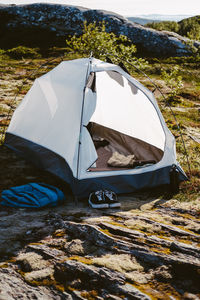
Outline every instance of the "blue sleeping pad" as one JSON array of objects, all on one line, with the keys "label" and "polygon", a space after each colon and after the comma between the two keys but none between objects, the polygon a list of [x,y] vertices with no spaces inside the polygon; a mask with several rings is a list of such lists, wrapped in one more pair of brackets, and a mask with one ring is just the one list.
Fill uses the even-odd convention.
[{"label": "blue sleeping pad", "polygon": [[12,207],[19,207],[36,208],[40,208],[48,205],[49,206],[56,206],[65,200],[66,200],[63,192],[59,189],[53,186],[47,184],[41,183],[30,183],[28,184],[11,188],[2,192],[1,197],[3,199],[0,203],[2,205]]}]

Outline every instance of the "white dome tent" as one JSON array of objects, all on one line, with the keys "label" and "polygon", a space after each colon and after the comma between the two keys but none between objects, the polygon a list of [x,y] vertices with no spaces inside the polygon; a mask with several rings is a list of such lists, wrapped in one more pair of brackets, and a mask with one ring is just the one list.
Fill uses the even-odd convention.
[{"label": "white dome tent", "polygon": [[[179,173],[179,181],[186,180],[186,176],[176,160],[175,139],[167,127],[153,94],[139,82],[132,77],[119,66],[90,57],[62,62],[54,69],[37,79],[14,113],[6,134],[5,145],[9,147],[33,162],[38,166],[56,175],[70,185],[75,196],[82,197],[87,196],[90,192],[102,189],[110,189],[117,193],[127,193],[143,188],[152,187],[170,183],[170,172],[172,165],[175,165]],[[108,161],[116,152],[126,157],[132,155],[135,161],[132,166],[123,167],[109,166]]]}]

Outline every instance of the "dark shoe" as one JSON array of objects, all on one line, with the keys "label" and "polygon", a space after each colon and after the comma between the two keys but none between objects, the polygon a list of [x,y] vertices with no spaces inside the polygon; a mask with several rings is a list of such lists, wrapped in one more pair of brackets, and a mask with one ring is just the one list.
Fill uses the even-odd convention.
[{"label": "dark shoe", "polygon": [[88,199],[89,205],[93,208],[109,208],[109,206],[108,202],[105,201],[104,192],[102,190],[94,192],[89,195],[89,201]]},{"label": "dark shoe", "polygon": [[107,190],[105,190],[104,193],[105,200],[109,205],[110,208],[117,208],[121,207],[121,203],[117,201],[117,196],[114,192]]}]

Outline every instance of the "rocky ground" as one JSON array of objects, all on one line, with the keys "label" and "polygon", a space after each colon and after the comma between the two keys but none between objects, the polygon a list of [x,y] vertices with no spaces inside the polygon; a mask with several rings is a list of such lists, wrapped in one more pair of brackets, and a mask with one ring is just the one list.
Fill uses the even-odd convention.
[{"label": "rocky ground", "polygon": [[[41,210],[17,209],[0,206],[0,300],[23,299],[164,299],[200,299],[200,218],[200,208],[199,199],[186,203],[182,203],[174,199],[168,200],[158,191],[151,191],[120,196],[121,208],[117,209],[95,210],[88,207],[87,198],[75,204],[69,189],[65,189],[67,201],[62,205],[55,208],[46,208]],[[1,146],[0,150],[1,160],[1,179],[1,190],[10,186],[23,184],[32,181],[41,181],[53,184],[63,189],[62,185],[53,177],[36,169],[16,156],[10,151]]]},{"label": "rocky ground", "polygon": [[[1,165],[0,170],[0,192],[5,189],[30,182],[45,182],[57,186],[65,192],[67,200],[64,204],[55,208],[47,208],[40,210],[16,209],[0,206],[0,300],[25,299],[114,299],[200,299],[200,199],[198,194],[199,188],[199,143],[200,139],[198,123],[199,109],[199,95],[194,93],[195,82],[190,95],[184,98],[184,106],[176,105],[173,109],[183,123],[183,131],[192,164],[192,171],[196,178],[184,188],[181,193],[169,201],[163,190],[150,191],[120,196],[121,209],[94,210],[88,207],[87,198],[75,204],[69,189],[54,177],[35,168],[18,157],[4,146],[0,146]],[[2,61],[0,65],[1,78],[0,101],[0,128],[2,133],[11,116],[13,111],[32,83],[34,70],[38,68],[39,61],[22,60],[20,61]],[[167,110],[161,102],[161,106],[170,129],[174,130],[176,124],[171,121]],[[179,160],[184,167],[183,152],[177,136],[177,149]],[[47,68],[42,67],[41,74],[53,67],[50,63]],[[184,196],[184,202],[180,202],[180,195]],[[21,86],[26,78],[26,85]],[[18,89],[20,93],[14,98]]]}]

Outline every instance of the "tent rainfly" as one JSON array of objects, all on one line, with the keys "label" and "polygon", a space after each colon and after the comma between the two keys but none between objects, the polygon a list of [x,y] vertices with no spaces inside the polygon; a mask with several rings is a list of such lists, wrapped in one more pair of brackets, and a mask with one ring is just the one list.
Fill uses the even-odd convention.
[{"label": "tent rainfly", "polygon": [[[178,172],[178,182],[188,179],[176,160],[175,139],[167,127],[153,94],[139,82],[132,77],[119,66],[93,58],[83,58],[69,61],[64,61],[49,72],[35,80],[32,86],[14,113],[6,134],[5,145],[40,167],[56,175],[69,184],[76,197],[86,197],[90,192],[102,189],[108,189],[118,193],[127,193],[143,188],[154,187],[159,185],[170,184],[170,169],[175,165]],[[113,155],[133,162],[131,164],[109,163]]]}]

